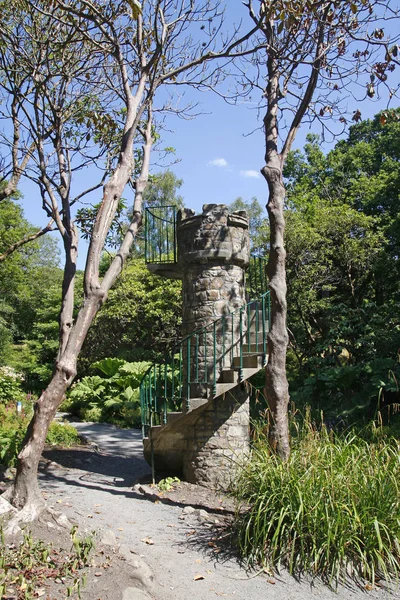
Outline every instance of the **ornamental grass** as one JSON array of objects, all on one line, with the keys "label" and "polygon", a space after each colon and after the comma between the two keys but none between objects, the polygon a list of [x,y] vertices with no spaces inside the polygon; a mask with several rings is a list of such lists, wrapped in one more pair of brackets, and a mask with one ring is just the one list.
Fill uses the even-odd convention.
[{"label": "ornamental grass", "polygon": [[239,549],[242,555],[253,565],[258,564],[273,571],[284,565],[293,574],[309,573],[320,576],[331,585],[350,577],[363,579],[373,584],[381,578],[388,580],[400,577],[400,442],[394,438],[385,439],[375,435],[367,441],[357,433],[335,434],[324,429],[316,431],[306,419],[293,438],[290,459],[285,463],[271,454],[265,434],[258,434],[251,458],[239,477],[235,493],[240,501],[236,520]]}]

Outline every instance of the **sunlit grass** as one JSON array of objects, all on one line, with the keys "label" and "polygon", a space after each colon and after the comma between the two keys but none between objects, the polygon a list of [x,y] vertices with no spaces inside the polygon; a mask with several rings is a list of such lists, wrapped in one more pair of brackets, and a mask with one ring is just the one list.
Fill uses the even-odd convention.
[{"label": "sunlit grass", "polygon": [[292,441],[292,453],[288,463],[283,463],[270,453],[266,437],[260,434],[255,444],[253,456],[239,478],[236,491],[241,506],[237,518],[237,529],[240,552],[252,563],[258,563],[273,570],[283,564],[293,573],[310,572],[321,576],[332,584],[350,575],[361,577],[373,583],[380,578],[389,579],[400,575],[400,445],[399,440],[374,437],[367,442],[357,434],[335,435],[323,429],[316,432],[306,420]]}]

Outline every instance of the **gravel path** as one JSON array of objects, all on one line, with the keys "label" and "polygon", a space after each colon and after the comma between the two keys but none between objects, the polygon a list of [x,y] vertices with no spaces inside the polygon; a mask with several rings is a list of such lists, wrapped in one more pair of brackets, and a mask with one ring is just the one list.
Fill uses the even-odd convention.
[{"label": "gravel path", "polygon": [[[367,593],[361,589],[340,587],[336,594],[318,582],[296,581],[285,572],[278,577],[249,573],[232,557],[216,553],[210,520],[215,520],[215,516],[209,519],[180,505],[169,505],[152,499],[141,493],[133,483],[151,471],[143,458],[140,432],[135,430],[121,430],[113,426],[103,424],[73,423],[77,430],[95,444],[96,451],[89,447],[74,451],[46,451],[40,477],[41,487],[50,504],[63,511],[71,521],[77,522],[82,529],[102,530],[114,537],[125,550],[141,557],[154,573],[154,584],[148,591],[155,600],[207,600],[216,597],[244,600],[268,599],[275,600],[306,600],[315,598],[327,600],[381,600],[400,598],[398,589],[391,594],[381,589],[375,589]],[[84,594],[88,600],[98,600],[98,596],[92,598],[89,591]]]}]

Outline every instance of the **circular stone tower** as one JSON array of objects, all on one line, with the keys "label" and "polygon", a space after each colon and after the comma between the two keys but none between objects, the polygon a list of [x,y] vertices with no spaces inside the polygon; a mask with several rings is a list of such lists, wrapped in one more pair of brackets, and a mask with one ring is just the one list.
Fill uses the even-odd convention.
[{"label": "circular stone tower", "polygon": [[[190,347],[183,345],[183,362],[185,366],[188,351],[192,354],[189,368],[197,370],[196,376],[192,371],[189,376],[190,382],[204,380],[204,373],[208,371],[208,384],[190,383],[190,408],[183,406],[184,412],[204,406],[194,424],[187,432],[186,452],[183,461],[183,472],[187,480],[206,485],[228,485],[232,471],[232,465],[248,453],[249,437],[249,402],[247,392],[241,384],[213,399],[209,384],[216,384],[224,367],[230,359],[229,349],[237,343],[240,336],[239,309],[245,306],[245,271],[250,261],[250,248],[247,216],[244,210],[230,214],[227,205],[205,204],[202,214],[196,215],[192,211],[182,210],[178,216],[177,232],[179,264],[183,282],[182,334],[184,338],[196,331],[203,331],[198,337],[197,348],[193,342]],[[207,349],[214,345],[220,359],[215,366]],[[246,316],[245,310],[242,314],[242,327]],[[199,356],[196,362],[193,356],[194,352]],[[182,377],[188,379],[187,370]],[[220,318],[229,315],[225,320]]]}]

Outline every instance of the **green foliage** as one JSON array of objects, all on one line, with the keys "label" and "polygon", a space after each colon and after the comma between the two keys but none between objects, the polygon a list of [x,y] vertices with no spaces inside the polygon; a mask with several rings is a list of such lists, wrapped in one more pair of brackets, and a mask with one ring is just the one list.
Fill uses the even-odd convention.
[{"label": "green foliage", "polygon": [[131,427],[140,425],[140,397],[139,388],[140,382],[150,363],[144,361],[133,363],[128,363],[122,360],[113,358],[107,358],[92,364],[92,370],[100,371],[102,375],[86,376],[72,387],[67,401],[63,406],[64,410],[68,410],[84,420],[111,422],[123,426]]},{"label": "green foliage", "polygon": [[287,275],[288,287],[288,323],[290,334],[288,361],[291,395],[297,406],[311,405],[316,411],[323,409],[329,418],[345,414],[347,421],[371,417],[377,405],[380,390],[393,390],[393,381],[388,378],[390,371],[398,379],[400,374],[398,352],[400,345],[400,328],[397,316],[400,312],[400,266],[398,258],[400,250],[400,232],[398,212],[398,197],[400,186],[399,109],[353,126],[347,140],[340,141],[326,157],[321,151],[318,136],[310,135],[303,154],[296,150],[289,155],[285,170],[288,192],[286,218]]},{"label": "green foliage", "polygon": [[23,376],[10,367],[0,367],[0,404],[6,405],[12,402],[15,404],[20,401],[21,403],[25,396],[22,388]]},{"label": "green foliage", "polygon": [[[15,403],[6,405],[0,403],[0,463],[9,466],[15,466],[18,453],[20,449],[33,413],[33,409],[32,398],[27,398],[22,404],[22,411],[18,414]],[[50,425],[46,439],[46,443],[52,445],[70,446],[80,444],[79,436],[75,428],[67,423],[61,423],[53,421]]]},{"label": "green foliage", "polygon": [[165,491],[169,491],[174,488],[174,485],[176,485],[180,483],[180,479],[177,477],[168,477],[163,479],[162,479],[158,482],[157,487],[158,487],[160,491],[164,492]]},{"label": "green foliage", "polygon": [[266,439],[261,433],[256,441],[251,460],[244,468],[235,491],[240,503],[236,519],[237,533],[241,553],[251,563],[258,563],[273,570],[284,564],[293,574],[306,571],[314,575],[321,575],[330,585],[346,578],[348,573],[365,578],[373,584],[378,577],[400,576],[400,522],[398,517],[400,510],[400,483],[399,441],[373,436],[370,442],[351,432],[342,436],[330,433],[324,428],[320,431],[315,430],[306,418],[292,439],[292,452],[287,464],[271,453]]},{"label": "green foliage", "polygon": [[[0,297],[5,306],[1,310],[2,316],[13,337],[14,342],[18,342],[26,336],[32,326],[35,314],[35,308],[39,305],[41,289],[45,289],[52,276],[47,274],[50,269],[58,267],[59,253],[56,241],[48,235],[40,238],[21,247],[0,263]],[[6,250],[11,245],[32,232],[36,231],[36,228],[29,224],[24,217],[21,207],[15,202],[9,199],[0,202],[0,254]]]},{"label": "green foliage", "polygon": [[22,444],[29,421],[29,418],[23,414],[17,416],[15,404],[12,404],[7,406],[0,405],[0,463],[9,466],[14,466],[16,462],[17,456]]},{"label": "green foliage", "polygon": [[110,291],[107,301],[98,315],[90,330],[82,351],[79,366],[79,372],[87,373],[90,364],[101,359],[111,356],[131,362],[146,360],[151,361],[161,359],[168,353],[175,340],[179,337],[179,328],[181,320],[181,282],[155,276],[149,272],[142,259],[135,259],[128,262],[114,287]]},{"label": "green foliage", "polygon": [[78,445],[80,444],[80,440],[79,435],[75,428],[71,425],[66,422],[62,423],[54,421],[50,425],[47,434],[46,440],[46,444],[52,445],[56,445],[68,447]]}]

